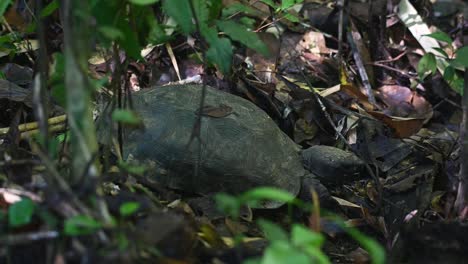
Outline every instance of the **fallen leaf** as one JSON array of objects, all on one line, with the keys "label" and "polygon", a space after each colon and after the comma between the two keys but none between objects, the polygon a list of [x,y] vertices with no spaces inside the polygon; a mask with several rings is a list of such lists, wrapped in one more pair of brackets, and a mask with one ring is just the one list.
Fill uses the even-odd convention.
[{"label": "fallen leaf", "polygon": [[217,118],[220,118],[225,117],[231,114],[232,112],[232,108],[229,106],[222,104],[217,105],[219,106],[209,106],[211,105],[204,106],[201,112],[201,115],[206,116]]}]

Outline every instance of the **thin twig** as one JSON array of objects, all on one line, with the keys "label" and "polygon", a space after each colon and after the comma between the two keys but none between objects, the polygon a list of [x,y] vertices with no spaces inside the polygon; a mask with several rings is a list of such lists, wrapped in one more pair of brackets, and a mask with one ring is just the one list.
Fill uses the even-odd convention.
[{"label": "thin twig", "polygon": [[[197,160],[195,168],[195,174],[192,180],[195,181],[198,179],[199,172],[200,172],[202,148],[201,128],[202,118],[202,109],[203,109],[206,95],[206,76],[207,72],[206,49],[206,45],[204,45],[203,39],[200,40],[202,47],[202,52],[203,66],[205,78],[202,78],[202,88],[198,111],[197,110],[196,119],[192,131],[187,147],[188,149],[195,137],[198,141]],[[193,0],[189,1],[190,6],[195,22],[197,32],[201,35],[200,25],[200,21],[198,19],[193,2]]]},{"label": "thin twig", "polygon": [[[457,197],[455,203],[455,209],[457,210],[458,216],[462,219],[468,219],[468,161],[466,158],[468,155],[468,88],[468,67],[465,67],[464,78],[464,87],[461,105],[462,105],[463,113],[462,121],[460,127],[460,146],[461,150],[460,157],[460,162],[459,181]],[[464,41],[464,22],[463,13],[459,19],[459,24],[462,26],[460,32],[462,41]],[[468,43],[462,43],[465,45]]]}]

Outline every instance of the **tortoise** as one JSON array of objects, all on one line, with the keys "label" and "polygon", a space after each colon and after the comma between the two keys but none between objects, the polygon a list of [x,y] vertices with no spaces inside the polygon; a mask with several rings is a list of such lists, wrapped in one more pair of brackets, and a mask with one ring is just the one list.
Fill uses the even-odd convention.
[{"label": "tortoise", "polygon": [[[142,90],[132,95],[134,109],[142,119],[144,124],[144,130],[124,130],[124,144],[123,151],[124,157],[138,161],[150,167],[149,174],[168,187],[200,194],[208,194],[217,192],[240,193],[254,187],[265,186],[277,187],[298,196],[303,182],[319,191],[320,196],[328,196],[326,188],[308,171],[304,169],[300,153],[301,147],[287,136],[264,111],[246,99],[206,86],[205,107],[199,112],[199,107],[202,85],[191,85],[171,85]],[[190,143],[197,114],[201,114],[200,138],[202,147],[199,152],[197,139]],[[260,204],[260,208],[277,208],[283,204],[271,201]],[[198,174],[194,173],[197,164],[199,164]]]}]

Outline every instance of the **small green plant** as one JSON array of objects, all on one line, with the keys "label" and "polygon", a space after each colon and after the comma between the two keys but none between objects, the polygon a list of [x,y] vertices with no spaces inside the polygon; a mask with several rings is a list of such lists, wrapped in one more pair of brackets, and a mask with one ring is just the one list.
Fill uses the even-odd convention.
[{"label": "small green plant", "polygon": [[419,62],[417,71],[421,81],[425,79],[427,76],[435,74],[438,68],[437,59],[438,58],[442,59],[447,65],[444,70],[443,77],[447,82],[450,85],[459,93],[463,90],[464,80],[457,75],[456,70],[458,68],[468,67],[468,47],[466,46],[459,49],[455,50],[453,46],[453,41],[449,35],[441,31],[426,35],[426,36],[447,44],[447,46],[450,50],[455,56],[449,56],[445,50],[441,48],[433,48],[439,54],[431,53],[426,53]]},{"label": "small green plant", "polygon": [[15,228],[15,227],[19,227],[30,223],[35,210],[35,204],[28,198],[23,198],[23,199],[11,205],[8,209],[8,220],[9,226]]},{"label": "small green plant", "polygon": [[[261,258],[247,260],[244,264],[255,264],[306,263],[331,263],[329,259],[322,249],[325,238],[322,234],[315,232],[301,224],[293,223],[289,234],[279,225],[266,220],[261,219],[257,222],[269,243],[269,245]],[[301,208],[306,208],[305,204],[287,192],[278,189],[266,187],[259,187],[236,196],[224,194],[219,194],[215,197],[220,210],[235,218],[239,218],[240,208],[244,205],[255,205],[264,200],[270,200],[287,203],[289,205],[295,205]],[[338,219],[335,220],[344,230],[367,250],[372,259],[372,263],[377,264],[381,264],[385,263],[385,252],[381,246],[372,239],[362,234],[356,229],[347,227]]]},{"label": "small green plant", "polygon": [[77,215],[77,216],[67,219],[64,224],[64,234],[70,236],[87,235],[91,234],[102,228],[102,224],[93,218],[89,216],[83,215]]},{"label": "small green plant", "polygon": [[140,204],[137,202],[126,202],[122,204],[119,209],[119,212],[122,217],[127,217],[132,215],[137,212],[140,207]]}]

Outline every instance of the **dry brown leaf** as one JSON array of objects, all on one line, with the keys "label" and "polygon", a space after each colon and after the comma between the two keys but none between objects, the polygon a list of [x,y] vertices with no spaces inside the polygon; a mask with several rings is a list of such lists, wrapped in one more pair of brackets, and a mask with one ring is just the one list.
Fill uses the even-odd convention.
[{"label": "dry brown leaf", "polygon": [[204,106],[201,112],[201,115],[206,116],[218,118],[226,117],[232,113],[232,108],[229,106],[222,104],[221,104],[217,106],[209,106],[211,105]]}]

